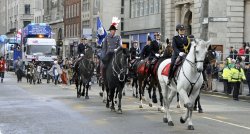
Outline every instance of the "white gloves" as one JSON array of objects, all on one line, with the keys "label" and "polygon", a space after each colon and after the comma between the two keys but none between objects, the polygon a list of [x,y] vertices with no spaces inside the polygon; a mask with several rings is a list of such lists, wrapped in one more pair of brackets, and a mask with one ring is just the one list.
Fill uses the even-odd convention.
[{"label": "white gloves", "polygon": [[84,55],[85,54],[80,54],[80,57],[83,57]]},{"label": "white gloves", "polygon": [[117,52],[117,49],[114,49],[114,52]]},{"label": "white gloves", "polygon": [[140,59],[140,57],[136,57],[136,59]]},{"label": "white gloves", "polygon": [[156,52],[155,56],[158,57],[161,55],[157,53]]},{"label": "white gloves", "polygon": [[180,52],[179,55],[180,56],[184,56],[186,54],[184,52]]}]

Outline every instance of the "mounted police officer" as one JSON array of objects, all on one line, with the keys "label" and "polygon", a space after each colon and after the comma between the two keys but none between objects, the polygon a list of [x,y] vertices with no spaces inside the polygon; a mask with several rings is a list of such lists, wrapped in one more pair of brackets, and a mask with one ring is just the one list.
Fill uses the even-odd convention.
[{"label": "mounted police officer", "polygon": [[103,68],[102,72],[103,70],[102,76],[103,74],[103,78],[105,78],[106,67],[110,61],[113,55],[118,48],[122,46],[122,41],[121,36],[117,35],[116,36],[116,31],[118,30],[115,25],[112,24],[109,29],[110,33],[106,36],[104,42],[103,41],[102,51],[101,49],[102,56],[101,56],[103,64],[104,64]]},{"label": "mounted police officer", "polygon": [[145,59],[145,58],[149,57],[150,53],[150,45],[152,41],[151,37],[148,35],[147,39],[147,43],[142,50],[141,54],[140,55],[141,59]]},{"label": "mounted police officer", "polygon": [[85,50],[86,50],[88,44],[87,43],[87,37],[86,39],[85,37],[81,39],[81,42],[78,46],[78,53],[79,57],[81,54],[85,54]]},{"label": "mounted police officer", "polygon": [[140,52],[138,45],[138,41],[134,41],[132,47],[130,49],[130,59],[132,60],[136,59],[136,58],[139,54],[139,50]]},{"label": "mounted police officer", "polygon": [[171,59],[171,64],[168,79],[169,77],[168,86],[171,82],[173,77],[174,77],[174,73],[176,68],[175,63],[176,65],[176,60],[178,57],[182,57],[186,55],[188,52],[190,48],[190,42],[188,40],[187,36],[185,36],[185,29],[184,25],[180,24],[179,23],[176,27],[176,31],[178,32],[178,35],[173,37],[172,41],[172,45],[174,52]]},{"label": "mounted police officer", "polygon": [[152,61],[152,60],[155,61],[155,59],[159,56],[160,48],[160,33],[156,32],[157,33],[154,33],[155,40],[152,41],[150,47],[150,51],[149,60]]}]

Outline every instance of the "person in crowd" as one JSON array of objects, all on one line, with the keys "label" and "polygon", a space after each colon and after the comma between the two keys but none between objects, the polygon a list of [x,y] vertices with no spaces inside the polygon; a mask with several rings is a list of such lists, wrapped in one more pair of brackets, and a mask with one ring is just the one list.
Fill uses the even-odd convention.
[{"label": "person in crowd", "polygon": [[132,60],[136,59],[136,58],[139,54],[139,52],[138,41],[134,41],[132,47],[130,49],[130,59]]},{"label": "person in crowd", "polygon": [[237,61],[235,66],[231,68],[229,76],[229,81],[232,82],[233,92],[233,99],[237,101],[240,99],[238,97],[239,95],[240,84],[242,80],[246,80],[246,79],[243,68],[241,68],[240,62]]},{"label": "person in crowd", "polygon": [[248,65],[246,71],[246,78],[249,90],[249,92],[247,96],[250,96],[250,65]]},{"label": "person in crowd", "polygon": [[229,57],[232,59],[236,59],[237,57],[238,52],[234,49],[235,48],[231,46],[229,52]]},{"label": "person in crowd", "polygon": [[55,59],[54,64],[51,69],[52,73],[53,71],[54,80],[54,84],[57,85],[58,83],[59,78],[62,73],[62,71],[60,65],[59,66],[57,59],[56,61]]},{"label": "person in crowd", "polygon": [[227,58],[224,64],[224,68],[222,74],[224,89],[224,93],[228,94],[226,93],[228,93],[228,89],[231,89],[231,86],[229,81],[228,80],[229,75],[230,71],[230,68],[231,58]]},{"label": "person in crowd", "polygon": [[21,82],[22,80],[23,75],[24,77],[23,68],[24,70],[24,65],[22,60],[19,56],[17,60],[14,64],[15,64],[15,72],[17,76],[17,82]]},{"label": "person in crowd", "polygon": [[6,67],[6,63],[3,56],[1,56],[0,59],[0,75],[1,83],[3,83],[4,76]]}]

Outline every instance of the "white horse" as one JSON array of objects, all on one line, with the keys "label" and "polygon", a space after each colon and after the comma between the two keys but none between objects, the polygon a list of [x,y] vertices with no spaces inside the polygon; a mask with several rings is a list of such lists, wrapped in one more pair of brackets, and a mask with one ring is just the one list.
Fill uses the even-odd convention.
[{"label": "white horse", "polygon": [[183,100],[184,102],[184,106],[186,109],[186,113],[182,116],[180,118],[180,122],[185,123],[189,118],[188,123],[188,130],[194,130],[194,128],[192,122],[192,112],[195,100],[199,94],[203,81],[202,70],[203,72],[203,64],[207,50],[210,44],[210,41],[206,42],[202,40],[198,39],[195,39],[192,43],[190,51],[185,60],[183,64],[178,72],[176,77],[171,81],[170,85],[166,85],[168,84],[168,78],[166,75],[162,75],[162,72],[165,67],[169,64],[170,64],[171,60],[169,59],[166,60],[161,63],[158,70],[158,77],[163,93],[165,112],[165,114],[163,120],[166,124],[167,122],[169,126],[174,126],[169,110],[170,104],[171,103],[173,98],[176,94],[178,92],[180,96]]}]

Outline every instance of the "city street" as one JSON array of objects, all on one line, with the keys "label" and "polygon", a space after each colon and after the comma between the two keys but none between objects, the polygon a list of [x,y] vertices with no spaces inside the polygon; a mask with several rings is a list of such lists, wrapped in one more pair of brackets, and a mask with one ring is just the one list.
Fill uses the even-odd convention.
[{"label": "city street", "polygon": [[246,100],[234,101],[230,98],[224,96],[210,95],[201,95],[201,101],[204,113],[200,113],[194,112],[193,117],[193,121],[195,129],[194,131],[187,130],[187,124],[181,124],[179,120],[184,110],[176,108],[175,98],[171,108],[172,117],[175,124],[175,127],[170,127],[162,121],[163,113],[159,112],[156,107],[149,107],[145,101],[144,109],[139,109],[139,99],[133,98],[132,93],[127,87],[126,90],[126,95],[122,100],[123,115],[112,112],[106,108],[99,94],[100,89],[95,83],[89,93],[90,99],[76,98],[76,90],[73,85],[71,86],[48,84],[44,82],[40,85],[30,85],[26,83],[26,79],[23,79],[22,83],[17,83],[15,75],[12,73],[7,73],[3,83],[0,83],[0,134],[237,134],[250,134],[250,102]]}]

